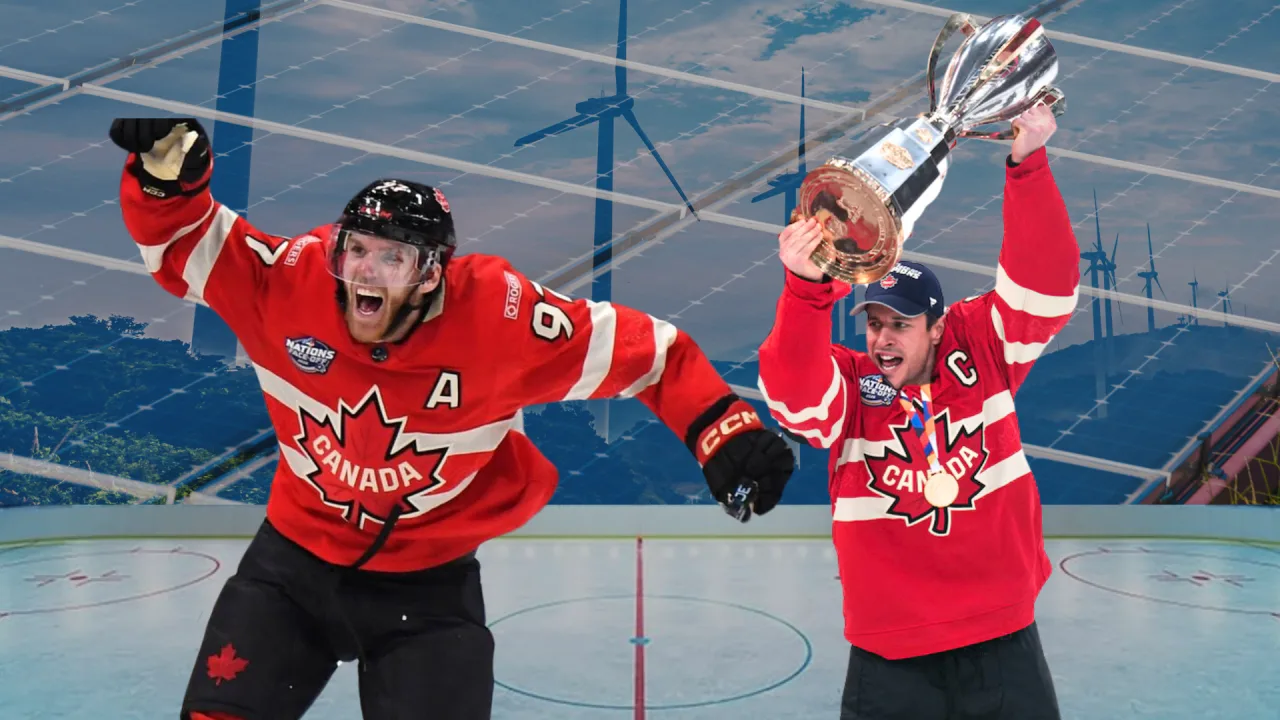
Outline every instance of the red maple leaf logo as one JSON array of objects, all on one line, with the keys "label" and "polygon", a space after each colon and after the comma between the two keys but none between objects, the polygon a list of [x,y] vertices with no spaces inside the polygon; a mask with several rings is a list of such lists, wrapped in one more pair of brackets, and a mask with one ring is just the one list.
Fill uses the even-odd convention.
[{"label": "red maple leaf logo", "polygon": [[220,685],[223,680],[231,681],[250,664],[245,658],[237,657],[233,644],[227,644],[221,649],[220,653],[207,657],[208,676],[215,681],[215,685]]},{"label": "red maple leaf logo", "polygon": [[871,477],[868,487],[879,495],[894,500],[886,513],[904,518],[908,526],[932,518],[930,532],[936,536],[946,536],[951,530],[951,511],[973,509],[975,498],[985,486],[975,478],[985,465],[988,457],[983,438],[983,427],[980,423],[968,431],[961,425],[953,429],[949,417],[949,409],[945,409],[935,416],[936,437],[941,446],[939,460],[959,482],[959,493],[954,503],[947,508],[937,508],[929,504],[924,495],[924,487],[929,467],[920,450],[922,446],[907,418],[902,424],[891,426],[898,443],[886,443],[885,454],[880,458],[863,455]]},{"label": "red maple leaf logo", "polygon": [[319,418],[301,406],[299,410],[300,433],[293,438],[315,468],[301,476],[320,494],[324,504],[340,510],[344,519],[362,528],[369,519],[384,525],[394,509],[400,507],[402,518],[416,517],[430,510],[435,504],[418,501],[445,488],[446,481],[438,472],[447,454],[447,447],[420,448],[419,441],[405,435],[406,418],[389,419],[379,390],[376,385],[353,409],[342,401],[336,414]]}]

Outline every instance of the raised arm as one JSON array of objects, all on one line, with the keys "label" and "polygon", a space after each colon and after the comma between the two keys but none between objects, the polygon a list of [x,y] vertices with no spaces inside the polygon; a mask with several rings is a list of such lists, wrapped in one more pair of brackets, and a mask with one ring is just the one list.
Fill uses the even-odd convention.
[{"label": "raised arm", "polygon": [[1010,390],[1015,392],[1053,337],[1067,324],[1078,302],[1080,251],[1066,207],[1051,171],[1044,144],[1057,126],[1051,112],[1040,106],[1018,120],[1021,130],[1007,159],[1003,210],[1004,232],[994,291],[966,305],[962,312],[982,315],[965,324],[976,332],[990,332],[984,344],[990,348],[997,366],[1004,370]]},{"label": "raised arm", "polygon": [[785,428],[815,447],[830,448],[840,439],[847,421],[849,384],[855,376],[851,351],[830,342],[833,304],[851,290],[849,285],[828,278],[807,259],[821,239],[821,232],[814,220],[789,224],[779,236],[780,256],[785,268],[784,289],[778,301],[774,325],[759,351],[759,387],[772,416]]},{"label": "raised arm", "polygon": [[794,468],[794,455],[779,435],[766,429],[754,407],[734,394],[695,342],[685,333],[671,324],[630,307],[567,297],[528,279],[502,260],[494,269],[482,272],[499,272],[508,302],[517,297],[514,322],[501,325],[512,333],[503,343],[513,368],[512,389],[522,405],[591,399],[634,398],[646,405],[685,444],[702,469],[714,497],[724,504],[742,481],[755,484],[754,511],[762,515],[776,505]]},{"label": "raised arm", "polygon": [[160,286],[175,296],[207,304],[235,329],[242,319],[257,316],[257,294],[268,268],[281,258],[289,240],[263,234],[234,212],[215,200],[208,189],[213,163],[207,135],[197,121],[166,119],[117,119],[112,126],[110,138],[129,154],[121,177],[120,205],[124,223],[139,249],[146,266]]}]

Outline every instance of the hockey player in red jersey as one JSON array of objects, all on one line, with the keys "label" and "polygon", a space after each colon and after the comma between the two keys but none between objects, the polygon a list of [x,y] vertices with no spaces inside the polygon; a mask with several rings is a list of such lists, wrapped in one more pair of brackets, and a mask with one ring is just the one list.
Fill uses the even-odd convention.
[{"label": "hockey player in red jersey", "polygon": [[827,277],[808,259],[822,237],[812,220],[794,222],[779,235],[780,258],[787,270],[774,326],[760,350],[759,385],[772,415],[787,429],[816,447],[829,448],[833,533],[844,597],[845,637],[852,646],[842,704],[841,720],[954,720],[1057,720],[1060,711],[1034,620],[1035,601],[1051,569],[1043,544],[1039,495],[1021,444],[1013,400],[1034,361],[1069,319],[1078,298],[1079,250],[1068,214],[1049,167],[1044,145],[1057,127],[1051,110],[1038,105],[1013,122],[1018,131],[1005,162],[1004,233],[994,290],[947,306],[938,280],[925,265],[904,261],[866,291],[865,301],[852,310],[867,313],[867,353],[830,343],[833,305],[852,288]]},{"label": "hockey player in red jersey", "polygon": [[752,501],[737,517],[768,513],[778,502],[795,464],[790,449],[724,382],[688,335],[665,322],[624,306],[571,299],[531,281],[498,256],[453,256],[456,244],[450,203],[438,189],[396,179],[375,181],[355,196],[337,221],[293,238],[264,234],[210,196],[212,161],[207,135],[195,119],[117,119],[109,137],[129,154],[122,177],[121,206],[125,223],[157,283],[176,296],[206,303],[230,325],[253,363],[280,446],[280,461],[262,526],[214,605],[180,710],[183,720],[287,720],[303,716],[341,661],[357,661],[362,713],[367,720],[414,717],[438,720],[485,720],[491,716],[494,641],[486,625],[476,552],[483,542],[521,527],[550,500],[558,473],[522,432],[522,408],[554,401],[637,397],[685,442],[714,496],[729,509],[744,496]]}]

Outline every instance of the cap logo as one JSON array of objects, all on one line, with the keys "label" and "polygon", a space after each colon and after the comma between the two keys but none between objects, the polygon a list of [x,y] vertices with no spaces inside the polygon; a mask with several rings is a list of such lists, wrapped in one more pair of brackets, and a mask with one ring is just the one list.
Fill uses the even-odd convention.
[{"label": "cap logo", "polygon": [[890,289],[896,285],[898,281],[891,273],[882,278],[879,283],[880,287],[886,290]]},{"label": "cap logo", "polygon": [[434,197],[445,213],[450,213],[450,206],[445,196],[439,188],[434,188]]},{"label": "cap logo", "polygon": [[913,279],[920,279],[921,275],[920,271],[902,264],[897,264],[892,270],[891,272],[905,275]]}]

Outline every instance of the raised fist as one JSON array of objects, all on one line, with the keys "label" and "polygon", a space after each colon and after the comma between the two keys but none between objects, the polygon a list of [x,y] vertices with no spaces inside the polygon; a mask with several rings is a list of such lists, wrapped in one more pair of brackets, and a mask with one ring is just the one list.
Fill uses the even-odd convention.
[{"label": "raised fist", "polygon": [[118,118],[113,121],[109,134],[111,140],[119,147],[138,156],[138,162],[130,165],[129,169],[142,184],[145,191],[154,196],[164,198],[176,195],[193,195],[203,190],[207,185],[212,160],[207,134],[197,120],[189,118]]},{"label": "raised fist", "polygon": [[186,125],[188,130],[203,132],[198,122],[193,119],[167,118],[118,118],[113,121],[109,134],[112,141],[118,146],[128,152],[141,154],[150,152],[156,142],[168,136],[178,124]]},{"label": "raised fist", "polygon": [[1015,131],[1011,152],[1013,163],[1020,163],[1037,150],[1044,146],[1057,129],[1056,117],[1048,105],[1037,104],[1014,120],[1012,124]]}]

